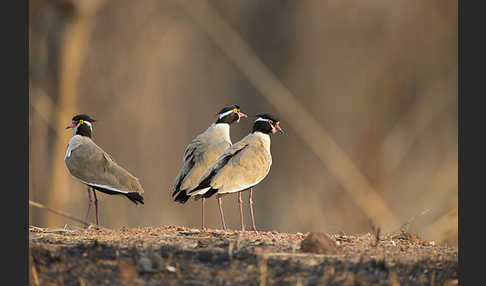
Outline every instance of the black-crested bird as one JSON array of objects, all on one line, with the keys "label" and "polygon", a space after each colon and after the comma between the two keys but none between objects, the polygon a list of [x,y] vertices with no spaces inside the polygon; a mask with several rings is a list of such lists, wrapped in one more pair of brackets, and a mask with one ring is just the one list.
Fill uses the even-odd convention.
[{"label": "black-crested bird", "polygon": [[[201,177],[204,173],[217,159],[226,149],[232,145],[230,137],[230,125],[235,122],[239,122],[240,118],[247,118],[246,114],[242,113],[238,105],[233,105],[222,108],[219,112],[217,120],[212,124],[202,133],[193,139],[186,148],[183,157],[183,164],[182,168],[178,174],[171,189],[174,201],[183,204],[191,197],[187,195],[187,191],[196,187]],[[204,230],[204,197],[202,203],[202,209],[201,226]]]},{"label": "black-crested bird", "polygon": [[112,195],[124,195],[131,201],[136,204],[140,203],[145,204],[141,195],[144,191],[138,178],[134,176],[115,162],[108,153],[95,144],[91,137],[92,133],[92,125],[96,120],[85,114],[80,114],[73,117],[71,123],[66,129],[72,128],[74,131],[74,135],[69,142],[64,160],[69,173],[75,178],[88,186],[88,191],[89,203],[85,221],[88,226],[88,218],[92,203],[90,188],[93,191],[96,214],[96,223],[99,224],[98,209],[98,201],[96,195],[95,190]]},{"label": "black-crested bird", "polygon": [[241,192],[250,189],[249,198],[250,211],[253,230],[256,231],[253,209],[253,187],[263,180],[269,172],[272,163],[272,159],[270,151],[270,135],[277,132],[284,133],[279,124],[279,120],[273,116],[268,114],[260,114],[255,121],[251,133],[227,149],[217,160],[204,174],[199,181],[197,186],[186,193],[190,196],[195,196],[195,199],[202,198],[208,198],[215,194],[220,207],[220,213],[223,223],[223,228],[226,229],[224,222],[223,213],[221,206],[221,196],[228,194],[238,192],[238,199],[240,211],[240,221],[242,230],[244,230],[242,207]]}]

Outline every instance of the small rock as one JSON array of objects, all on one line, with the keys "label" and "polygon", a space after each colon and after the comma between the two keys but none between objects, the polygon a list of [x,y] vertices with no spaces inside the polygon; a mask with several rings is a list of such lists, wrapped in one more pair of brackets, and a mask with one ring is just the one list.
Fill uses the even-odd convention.
[{"label": "small rock", "polygon": [[161,269],[162,260],[160,256],[156,255],[152,255],[148,256],[142,256],[138,261],[140,267],[142,272],[146,272],[151,273],[159,272]]},{"label": "small rock", "polygon": [[450,280],[446,280],[443,285],[446,286],[452,286],[459,285],[458,280],[456,279],[448,279]]},{"label": "small rock", "polygon": [[120,271],[120,278],[126,283],[130,285],[132,283],[128,283],[134,280],[137,276],[137,271],[135,265],[130,261],[122,259],[118,262]]},{"label": "small rock", "polygon": [[176,272],[176,268],[173,266],[169,265],[166,267],[167,271],[172,272]]},{"label": "small rock", "polygon": [[193,242],[184,243],[182,246],[183,249],[192,249],[198,247],[199,244],[198,241],[191,241]]},{"label": "small rock", "polygon": [[337,254],[341,252],[338,246],[335,241],[330,238],[327,234],[320,232],[313,232],[308,235],[301,243],[301,250],[304,252],[308,252],[322,254]]},{"label": "small rock", "polygon": [[152,262],[149,258],[145,257],[141,257],[138,262],[141,268],[144,272],[151,272],[152,270]]}]

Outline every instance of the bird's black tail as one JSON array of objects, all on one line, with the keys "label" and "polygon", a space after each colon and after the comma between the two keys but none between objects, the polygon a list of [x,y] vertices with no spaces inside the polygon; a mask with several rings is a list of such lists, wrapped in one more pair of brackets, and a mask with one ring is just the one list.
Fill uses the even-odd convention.
[{"label": "bird's black tail", "polygon": [[137,192],[132,192],[124,194],[129,200],[136,204],[140,203],[143,204],[144,204],[144,198]]},{"label": "bird's black tail", "polygon": [[185,190],[181,191],[180,191],[174,199],[175,202],[179,202],[179,203],[183,204],[189,200],[190,198],[191,197],[187,195]]},{"label": "bird's black tail", "polygon": [[144,204],[144,199],[138,192],[134,192],[124,193],[115,191],[105,188],[88,184],[90,187],[101,192],[111,195],[124,195],[134,203],[137,204],[139,203]]}]

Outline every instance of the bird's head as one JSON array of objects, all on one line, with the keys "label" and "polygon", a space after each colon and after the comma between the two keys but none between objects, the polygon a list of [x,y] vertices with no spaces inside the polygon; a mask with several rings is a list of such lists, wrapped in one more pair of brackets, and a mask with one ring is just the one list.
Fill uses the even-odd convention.
[{"label": "bird's head", "polygon": [[283,134],[284,132],[281,128],[279,124],[281,122],[277,118],[269,114],[259,114],[256,119],[254,123],[253,130],[252,132],[261,132],[267,134],[279,132]]},{"label": "bird's head", "polygon": [[91,135],[92,127],[92,123],[97,121],[96,120],[85,114],[78,114],[72,118],[72,120],[71,124],[66,127],[66,129],[73,128],[75,134],[86,132],[89,133],[89,137]]},{"label": "bird's head", "polygon": [[218,113],[218,118],[216,122],[217,123],[226,123],[231,124],[235,122],[239,122],[240,118],[247,118],[248,116],[242,112],[241,111],[239,106],[237,105],[233,105],[222,108]]}]

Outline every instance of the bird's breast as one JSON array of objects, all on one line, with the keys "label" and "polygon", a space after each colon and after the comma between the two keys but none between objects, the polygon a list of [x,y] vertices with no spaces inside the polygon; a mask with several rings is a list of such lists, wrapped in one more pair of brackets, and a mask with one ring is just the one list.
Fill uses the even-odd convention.
[{"label": "bird's breast", "polygon": [[82,143],[81,140],[80,135],[74,135],[69,142],[65,156],[64,160],[66,161],[71,155],[72,151],[76,149]]}]

